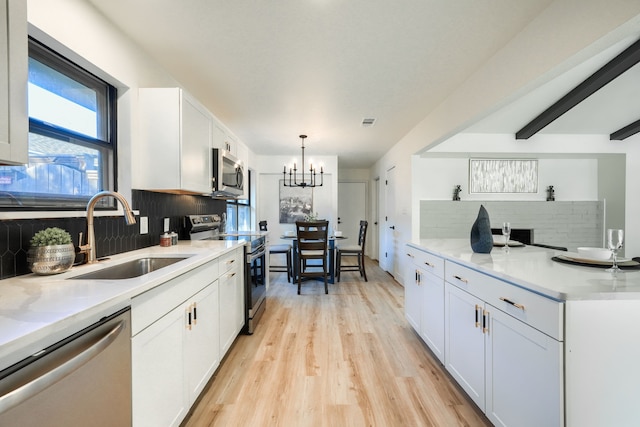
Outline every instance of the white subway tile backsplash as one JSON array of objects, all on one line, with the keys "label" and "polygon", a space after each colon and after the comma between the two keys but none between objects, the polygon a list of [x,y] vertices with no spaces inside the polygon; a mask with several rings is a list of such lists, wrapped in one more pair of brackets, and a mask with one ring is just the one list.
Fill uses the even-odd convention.
[{"label": "white subway tile backsplash", "polygon": [[468,238],[481,204],[487,209],[493,228],[500,228],[502,222],[509,221],[513,228],[534,228],[534,242],[567,247],[571,251],[575,251],[578,246],[603,246],[604,203],[599,201],[548,202],[544,201],[442,201],[422,200],[420,204],[420,238]]}]

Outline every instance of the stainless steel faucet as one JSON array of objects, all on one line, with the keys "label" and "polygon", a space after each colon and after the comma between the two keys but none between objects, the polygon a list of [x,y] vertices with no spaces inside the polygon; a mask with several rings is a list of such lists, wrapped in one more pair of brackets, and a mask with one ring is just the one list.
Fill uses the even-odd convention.
[{"label": "stainless steel faucet", "polygon": [[80,245],[81,243],[82,237],[80,237],[79,245],[80,253],[86,253],[86,263],[91,264],[97,262],[94,226],[94,210],[98,200],[109,196],[113,197],[120,202],[123,208],[126,225],[136,224],[135,217],[127,201],[120,193],[109,191],[102,191],[95,194],[89,201],[87,205],[87,245]]}]

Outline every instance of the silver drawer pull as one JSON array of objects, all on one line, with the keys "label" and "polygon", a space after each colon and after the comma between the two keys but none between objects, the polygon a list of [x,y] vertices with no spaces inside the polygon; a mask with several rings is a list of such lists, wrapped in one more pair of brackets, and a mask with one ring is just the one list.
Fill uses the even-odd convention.
[{"label": "silver drawer pull", "polygon": [[468,280],[461,277],[457,275],[453,275],[454,278],[464,283],[468,283]]},{"label": "silver drawer pull", "polygon": [[427,261],[425,261],[424,264],[432,268],[435,268],[435,265]]},{"label": "silver drawer pull", "polygon": [[405,254],[411,258],[415,258],[413,257],[415,256],[409,253]]},{"label": "silver drawer pull", "polygon": [[525,306],[521,304],[517,303],[514,302],[504,297],[500,297],[499,299],[515,307],[524,311],[525,311]]}]

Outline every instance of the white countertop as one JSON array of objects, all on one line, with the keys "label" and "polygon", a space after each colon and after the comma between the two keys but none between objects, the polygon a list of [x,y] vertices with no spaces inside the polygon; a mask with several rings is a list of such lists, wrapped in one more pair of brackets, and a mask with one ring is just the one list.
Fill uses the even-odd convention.
[{"label": "white countertop", "polygon": [[615,277],[601,268],[565,264],[550,260],[555,255],[569,254],[565,252],[530,246],[512,247],[507,254],[499,247],[494,247],[490,254],[473,253],[468,239],[420,239],[408,244],[503,280],[557,300],[640,299],[640,270],[626,270]]},{"label": "white countertop", "polygon": [[[93,323],[110,314],[130,305],[131,298],[214,259],[238,246],[245,245],[244,241],[225,240],[221,241],[180,241],[178,245],[167,247],[156,246],[115,255],[96,264],[76,266],[63,274],[44,276],[31,274],[0,280],[0,370],[5,368]],[[139,277],[122,280],[67,280],[68,278],[104,268],[130,260],[146,256],[189,257],[184,260]]]}]

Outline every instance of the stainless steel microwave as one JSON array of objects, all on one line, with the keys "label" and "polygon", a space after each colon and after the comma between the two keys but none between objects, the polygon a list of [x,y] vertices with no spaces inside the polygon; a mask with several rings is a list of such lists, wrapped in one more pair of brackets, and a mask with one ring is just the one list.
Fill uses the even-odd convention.
[{"label": "stainless steel microwave", "polygon": [[231,198],[236,198],[244,194],[244,183],[245,175],[244,167],[238,159],[225,150],[214,148],[212,151],[213,156],[212,193],[212,197]]}]

